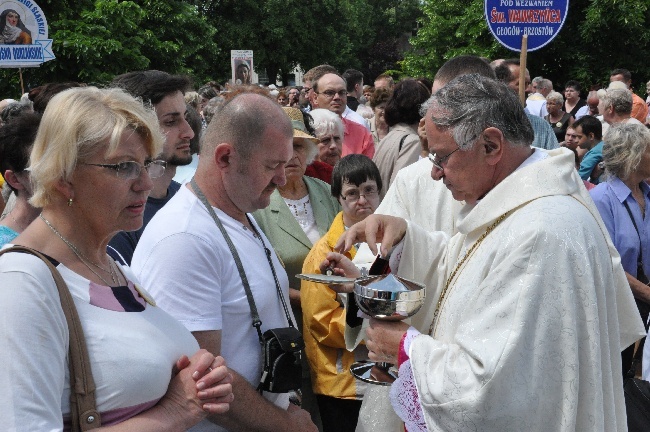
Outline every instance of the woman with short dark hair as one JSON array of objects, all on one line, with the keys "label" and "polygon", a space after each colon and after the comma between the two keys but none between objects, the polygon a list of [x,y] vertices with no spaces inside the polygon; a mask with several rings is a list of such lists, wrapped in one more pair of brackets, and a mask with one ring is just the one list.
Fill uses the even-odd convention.
[{"label": "woman with short dark hair", "polygon": [[569,80],[565,85],[564,98],[565,98],[563,108],[562,106],[563,111],[568,113],[575,118],[579,118],[578,111],[582,108],[586,106],[586,101],[580,97],[581,89],[581,84],[577,81],[573,80]]},{"label": "woman with short dark hair", "polygon": [[[301,289],[303,301],[303,333],[307,358],[311,369],[313,387],[323,423],[323,432],[352,432],[356,428],[364,388],[349,372],[350,365],[357,360],[367,360],[367,350],[364,345],[359,345],[352,351],[347,351],[344,337],[346,309],[338,294],[326,286],[302,280]],[[342,210],[334,219],[328,231],[314,246],[306,257],[302,269],[302,273],[319,273],[319,266],[348,227],[363,220],[375,211],[379,204],[379,194],[382,189],[382,179],[376,166],[366,155],[352,154],[344,157],[338,162],[333,171],[331,194],[341,205]],[[358,268],[364,267],[368,270],[375,257],[363,242],[346,254]]]},{"label": "woman with short dark hair", "polygon": [[[389,133],[383,138],[377,146],[373,160],[378,167],[386,190],[387,190],[399,170],[417,161],[420,155],[421,149],[420,141],[417,130],[419,121],[421,119],[420,110],[421,105],[430,97],[431,93],[423,84],[413,79],[407,79],[399,82],[394,88],[393,92],[386,105],[385,112],[385,119],[390,129]],[[383,198],[385,192],[380,195]]]},{"label": "woman with short dark hair", "polygon": [[200,88],[199,88],[197,92],[200,97],[199,104],[197,110],[200,115],[204,116],[203,111],[208,103],[211,99],[218,96],[217,90],[210,86],[206,85]]},{"label": "woman with short dark hair", "polygon": [[287,92],[283,89],[278,92],[278,93],[276,97],[278,104],[284,107],[289,105],[289,100]]},{"label": "woman with short dark hair", "polygon": [[7,184],[14,194],[16,198],[14,206],[0,222],[0,247],[10,242],[22,232],[39,214],[40,210],[29,203],[32,193],[32,188],[28,168],[29,156],[40,122],[40,115],[32,113],[22,113],[0,128],[0,174],[4,177]]}]

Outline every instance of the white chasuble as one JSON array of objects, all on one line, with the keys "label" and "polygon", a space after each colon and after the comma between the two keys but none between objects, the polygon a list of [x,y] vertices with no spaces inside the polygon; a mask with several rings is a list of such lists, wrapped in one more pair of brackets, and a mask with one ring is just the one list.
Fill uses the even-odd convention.
[{"label": "white chasuble", "polygon": [[[419,272],[427,285],[426,320],[419,313],[416,327],[423,333],[413,340],[408,353],[428,431],[613,431],[626,429],[620,355],[622,349],[644,335],[644,330],[616,251],[597,211],[575,170],[573,154],[563,149],[548,151],[549,157],[515,171],[495,187],[475,206],[462,208],[457,225],[458,233],[445,245],[445,235],[429,232],[409,222],[398,274]],[[427,334],[436,304],[445,282],[465,253],[497,218],[507,213],[506,218],[488,235],[459,269],[444,296],[438,320],[431,335]]]}]

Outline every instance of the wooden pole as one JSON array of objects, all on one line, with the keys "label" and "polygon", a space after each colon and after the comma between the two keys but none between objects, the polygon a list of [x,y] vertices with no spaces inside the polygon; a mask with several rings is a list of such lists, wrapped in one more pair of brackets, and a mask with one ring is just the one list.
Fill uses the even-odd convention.
[{"label": "wooden pole", "polygon": [[24,88],[24,84],[22,72],[22,68],[19,68],[20,85],[21,87],[21,98],[24,93],[25,93]]},{"label": "wooden pole", "polygon": [[525,106],[525,97],[526,99],[525,90],[526,86],[525,79],[526,68],[527,50],[527,34],[524,34],[522,40],[520,59],[519,87],[519,95],[521,103]]}]

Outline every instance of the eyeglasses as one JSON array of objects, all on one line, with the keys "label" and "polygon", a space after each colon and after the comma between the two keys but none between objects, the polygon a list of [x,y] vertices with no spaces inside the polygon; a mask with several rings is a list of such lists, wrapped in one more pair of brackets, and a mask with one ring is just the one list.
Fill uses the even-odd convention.
[{"label": "eyeglasses", "polygon": [[458,146],[455,150],[440,158],[438,158],[436,153],[431,154],[431,152],[428,157],[429,159],[433,164],[436,168],[442,171],[444,170],[443,163],[444,163],[457,151],[461,149]]},{"label": "eyeglasses", "polygon": [[357,189],[348,191],[340,197],[349,203],[354,203],[358,201],[362,195],[367,199],[365,200],[372,199],[377,197],[379,192],[376,187],[367,187],[361,192]]},{"label": "eyeglasses", "polygon": [[337,94],[342,98],[347,96],[348,92],[345,90],[336,91],[332,90],[325,90],[327,91],[320,92],[316,92],[316,94],[320,94],[324,95],[327,99],[331,99],[335,97]]},{"label": "eyeglasses", "polygon": [[166,162],[162,160],[153,160],[142,165],[134,161],[127,161],[114,164],[98,164],[86,163],[82,165],[96,166],[110,169],[115,171],[118,178],[126,180],[137,179],[140,175],[143,168],[146,170],[150,178],[159,178],[165,173]]},{"label": "eyeglasses", "polygon": [[309,87],[303,87],[302,90],[305,93],[307,93],[313,88]]}]

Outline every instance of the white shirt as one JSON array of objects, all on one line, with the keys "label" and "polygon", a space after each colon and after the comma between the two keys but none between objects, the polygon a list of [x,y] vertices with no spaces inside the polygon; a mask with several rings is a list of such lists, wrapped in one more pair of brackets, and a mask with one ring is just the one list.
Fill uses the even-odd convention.
[{"label": "white shirt", "polygon": [[529,96],[526,101],[526,111],[533,115],[543,117],[548,114],[546,106],[546,98],[542,94],[538,93],[534,93]]},{"label": "white shirt", "polygon": [[582,107],[576,112],[575,118],[576,120],[589,114],[589,107],[590,106],[586,105]]},{"label": "white shirt", "polygon": [[[49,270],[39,258],[24,253],[7,253],[0,258],[0,337],[4,344],[0,352],[0,386],[3,390],[0,394],[0,431],[62,431],[64,417],[68,417],[70,410],[70,390],[68,360],[69,331],[56,286]],[[173,366],[182,355],[192,356],[199,348],[193,336],[175,320],[161,309],[144,302],[146,291],[139,287],[144,296],[139,296],[131,283],[128,289],[144,310],[127,312],[124,307],[125,289],[117,296],[120,289],[97,285],[59,263],[57,268],[65,281],[74,301],[84,333],[96,389],[96,403],[105,426],[119,422],[153,406],[167,391]],[[136,280],[128,267],[121,267],[124,274],[131,282]]]},{"label": "white shirt", "polygon": [[176,167],[176,173],[172,180],[182,185],[190,181],[193,177],[197,169],[199,160],[199,154],[193,154],[190,164]]},{"label": "white shirt", "polygon": [[[222,330],[221,354],[230,366],[256,387],[261,376],[262,360],[258,336],[252,324],[251,312],[238,270],[222,234],[201,202],[185,185],[177,193],[154,217],[147,226],[134,253],[132,265],[134,271],[146,285],[152,287],[151,292],[160,307],[178,320],[190,331]],[[262,332],[272,328],[287,327],[288,323],[277,293],[275,282],[262,244],[249,229],[217,208],[214,209],[235,245],[241,259],[262,323]],[[287,275],[274,252],[272,260],[287,306],[289,304]],[[288,396],[284,394],[265,394],[266,398],[284,408],[288,407]],[[269,241],[251,215],[250,219],[268,248],[273,250]],[[296,320],[288,307],[294,326]]]},{"label": "white shirt", "polygon": [[356,112],[352,110],[346,105],[346,109],[345,110],[341,116],[346,119],[354,122],[359,124],[363,126],[369,131],[370,131],[370,127],[368,122],[366,119]]}]

